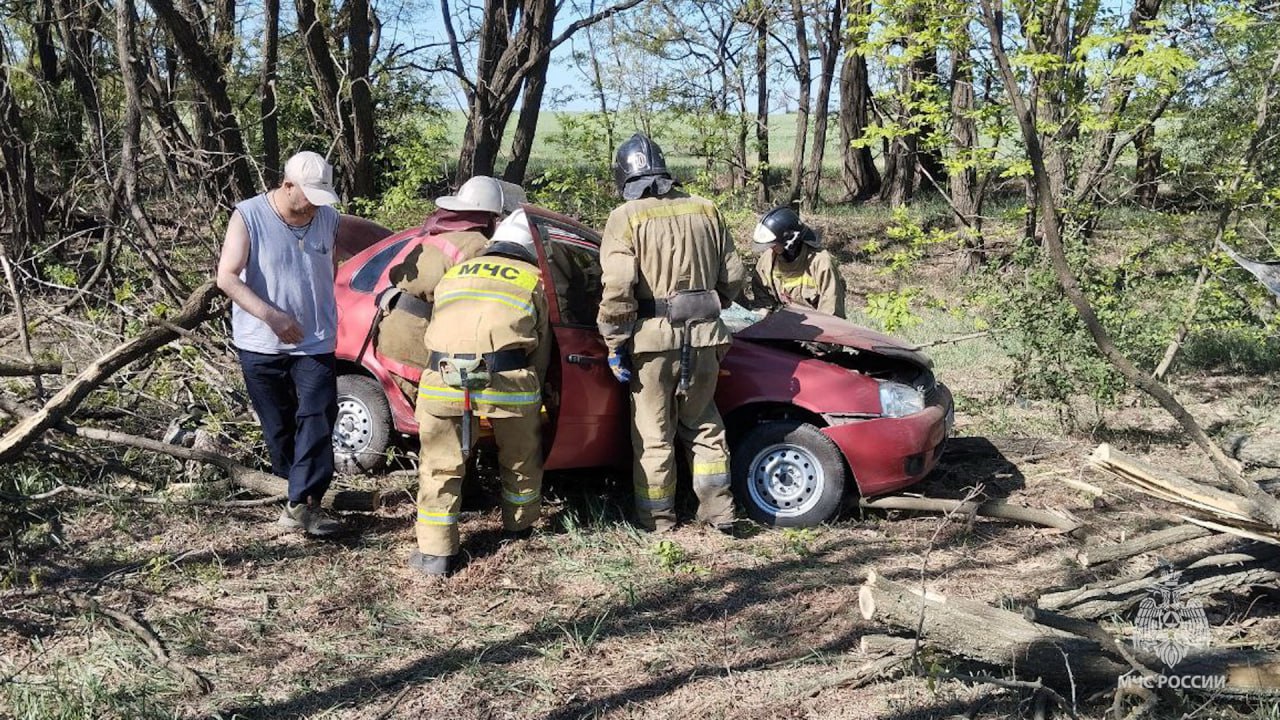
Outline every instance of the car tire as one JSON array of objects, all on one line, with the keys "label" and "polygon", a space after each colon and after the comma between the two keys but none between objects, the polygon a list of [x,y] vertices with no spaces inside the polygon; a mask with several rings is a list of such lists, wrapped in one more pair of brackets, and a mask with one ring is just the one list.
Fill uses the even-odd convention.
[{"label": "car tire", "polygon": [[808,527],[818,525],[832,518],[840,509],[845,491],[847,471],[840,449],[813,424],[793,420],[767,422],[756,426],[744,433],[731,450],[732,481],[736,498],[752,519],[766,525],[786,527]]},{"label": "car tire", "polygon": [[386,465],[386,452],[390,444],[392,420],[390,408],[382,388],[373,378],[348,374],[337,377],[337,394],[338,414],[332,434],[336,471],[347,474],[375,473]]}]

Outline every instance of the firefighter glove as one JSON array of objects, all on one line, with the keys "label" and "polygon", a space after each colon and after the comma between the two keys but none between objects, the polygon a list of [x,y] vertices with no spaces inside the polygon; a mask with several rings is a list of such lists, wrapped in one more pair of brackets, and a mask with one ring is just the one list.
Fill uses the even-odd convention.
[{"label": "firefighter glove", "polygon": [[627,353],[623,350],[619,349],[611,352],[608,359],[609,368],[619,383],[627,384],[631,380],[632,372]]}]

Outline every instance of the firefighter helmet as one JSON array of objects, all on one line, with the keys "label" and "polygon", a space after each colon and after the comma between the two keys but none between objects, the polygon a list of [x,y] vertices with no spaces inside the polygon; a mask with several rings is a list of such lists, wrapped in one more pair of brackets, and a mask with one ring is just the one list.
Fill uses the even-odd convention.
[{"label": "firefighter helmet", "polygon": [[647,136],[641,133],[637,133],[619,145],[616,153],[614,167],[614,178],[618,190],[621,194],[629,181],[648,176],[670,176],[661,148]]},{"label": "firefighter helmet", "polygon": [[817,248],[820,244],[814,231],[802,222],[798,214],[791,207],[781,206],[770,211],[761,218],[753,233],[753,247],[758,252],[762,252],[775,245],[780,246],[783,257],[788,261],[793,260],[798,256],[802,244]]},{"label": "firefighter helmet", "polygon": [[455,194],[437,198],[435,202],[438,207],[448,210],[461,212],[470,211],[480,211],[498,215],[503,213],[506,202],[502,181],[486,176],[475,176],[464,182]]},{"label": "firefighter helmet", "polygon": [[518,259],[536,265],[538,261],[527,216],[523,209],[518,209],[498,224],[490,241],[486,246],[483,255],[499,255]]}]

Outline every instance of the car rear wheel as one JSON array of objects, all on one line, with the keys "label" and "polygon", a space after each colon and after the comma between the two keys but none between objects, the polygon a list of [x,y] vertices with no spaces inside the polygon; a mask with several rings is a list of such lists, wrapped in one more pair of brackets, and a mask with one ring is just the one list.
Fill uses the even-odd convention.
[{"label": "car rear wheel", "polygon": [[392,418],[389,405],[381,387],[373,378],[357,375],[342,375],[337,378],[337,393],[338,413],[332,435],[336,469],[340,472],[348,474],[372,473],[382,469],[386,462],[386,452],[390,444]]},{"label": "car rear wheel", "polygon": [[790,527],[805,527],[818,525],[834,516],[841,506],[847,475],[841,453],[837,446],[814,425],[794,420],[765,422],[747,431],[730,451],[735,495],[752,519],[767,525]]}]

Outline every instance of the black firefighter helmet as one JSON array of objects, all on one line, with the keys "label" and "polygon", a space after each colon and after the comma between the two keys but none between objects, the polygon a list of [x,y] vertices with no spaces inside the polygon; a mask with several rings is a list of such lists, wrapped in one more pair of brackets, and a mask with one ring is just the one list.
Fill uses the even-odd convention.
[{"label": "black firefighter helmet", "polygon": [[660,147],[647,136],[641,133],[637,133],[619,145],[616,153],[614,167],[614,178],[619,194],[623,193],[625,187],[628,182],[640,178],[651,176],[670,176],[663,153]]},{"label": "black firefighter helmet", "polygon": [[786,206],[782,206],[773,209],[764,215],[755,228],[752,239],[754,248],[758,253],[767,250],[773,245],[781,245],[783,258],[789,261],[794,260],[799,254],[802,244],[817,248],[820,244],[815,232],[805,224],[794,210]]}]

